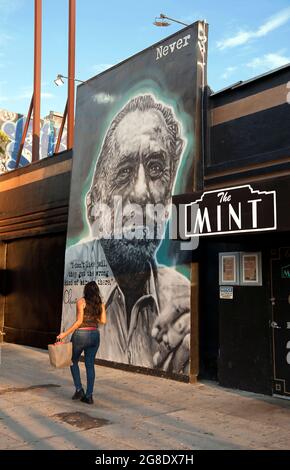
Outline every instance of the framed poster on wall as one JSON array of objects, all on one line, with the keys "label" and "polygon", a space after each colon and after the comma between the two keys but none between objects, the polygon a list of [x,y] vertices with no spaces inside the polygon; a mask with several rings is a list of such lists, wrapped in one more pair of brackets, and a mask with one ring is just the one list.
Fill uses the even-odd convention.
[{"label": "framed poster on wall", "polygon": [[239,253],[219,253],[219,285],[239,285]]},{"label": "framed poster on wall", "polygon": [[243,285],[262,286],[262,280],[261,257],[261,253],[258,252],[254,253],[240,253],[240,284]]}]

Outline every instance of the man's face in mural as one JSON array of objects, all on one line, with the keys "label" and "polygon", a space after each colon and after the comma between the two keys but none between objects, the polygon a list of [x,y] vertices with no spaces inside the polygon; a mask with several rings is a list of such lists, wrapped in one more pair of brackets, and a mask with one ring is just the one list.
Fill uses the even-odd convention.
[{"label": "man's face in mural", "polygon": [[172,176],[171,172],[170,157],[166,144],[166,140],[168,133],[164,121],[160,112],[156,110],[150,110],[146,112],[142,112],[137,110],[129,114],[121,121],[116,130],[115,139],[116,159],[113,163],[111,174],[109,178],[110,198],[115,195],[122,195],[124,204],[127,202],[144,205],[150,202],[154,204],[168,202]]},{"label": "man's face in mural", "polygon": [[[92,233],[97,225],[100,230],[100,220],[104,224],[104,218],[108,219],[108,215],[101,214],[97,207],[100,201],[110,207],[112,218],[118,219],[118,208],[114,203],[117,196],[121,202],[122,238],[116,240],[116,225],[111,224],[105,230],[107,237],[109,231],[110,238],[102,241],[105,250],[114,253],[113,260],[127,268],[139,270],[145,269],[144,263],[151,261],[163,235],[165,223],[167,218],[176,171],[182,150],[183,142],[179,137],[177,124],[170,109],[157,104],[150,95],[144,95],[135,100],[135,106],[130,106],[133,100],[125,107],[113,122],[107,134],[100,157],[99,172],[96,171],[89,201],[91,205],[88,209],[89,219],[92,223]],[[153,205],[164,209],[159,212],[152,210]],[[147,227],[153,227],[153,234]],[[102,159],[107,161],[102,164]]]}]

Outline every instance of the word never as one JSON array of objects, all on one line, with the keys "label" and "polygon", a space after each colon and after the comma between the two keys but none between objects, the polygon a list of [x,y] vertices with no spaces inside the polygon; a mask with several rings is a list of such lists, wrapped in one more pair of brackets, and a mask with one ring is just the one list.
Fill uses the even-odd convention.
[{"label": "word never", "polygon": [[160,46],[156,48],[156,60],[158,60],[163,57],[168,55],[168,53],[173,53],[175,49],[181,49],[184,47],[188,46],[191,35],[189,34],[181,38],[176,41],[175,41],[167,46]]}]

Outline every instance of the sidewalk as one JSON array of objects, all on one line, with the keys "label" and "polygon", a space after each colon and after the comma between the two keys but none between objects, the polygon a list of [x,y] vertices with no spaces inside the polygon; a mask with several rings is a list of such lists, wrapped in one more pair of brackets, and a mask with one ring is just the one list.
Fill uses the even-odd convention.
[{"label": "sidewalk", "polygon": [[[290,449],[290,402],[254,394],[223,389],[213,383],[202,383],[194,385],[102,367],[96,366],[95,404],[91,406],[71,400],[73,388],[69,369],[56,370],[50,367],[47,352],[33,348],[9,344],[5,344],[1,346],[0,385],[0,449],[89,449],[93,450],[126,449],[189,450],[202,449]],[[81,372],[85,375],[84,366],[81,362]]]}]

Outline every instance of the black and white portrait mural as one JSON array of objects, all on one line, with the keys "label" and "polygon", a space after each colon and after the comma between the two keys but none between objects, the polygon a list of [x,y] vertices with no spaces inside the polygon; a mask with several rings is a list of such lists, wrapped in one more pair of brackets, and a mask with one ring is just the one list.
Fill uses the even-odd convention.
[{"label": "black and white portrait mural", "polygon": [[83,286],[92,279],[98,283],[107,311],[107,324],[101,327],[101,340],[98,357],[103,360],[188,375],[190,352],[190,261],[188,253],[181,252],[179,241],[171,240],[169,227],[172,214],[171,195],[191,191],[194,177],[196,138],[195,119],[196,101],[199,37],[201,24],[197,23],[90,80],[78,88],[75,137],[64,282],[62,328],[67,328],[75,320],[77,299],[83,295]]}]

